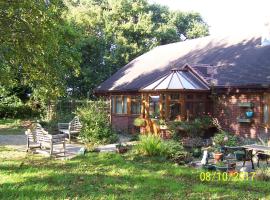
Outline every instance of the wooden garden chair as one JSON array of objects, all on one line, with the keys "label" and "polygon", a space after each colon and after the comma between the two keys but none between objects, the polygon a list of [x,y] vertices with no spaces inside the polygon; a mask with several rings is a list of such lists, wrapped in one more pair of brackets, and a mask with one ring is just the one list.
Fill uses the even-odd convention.
[{"label": "wooden garden chair", "polygon": [[[58,154],[63,153],[65,157],[66,146],[65,145],[65,135],[63,134],[58,134],[54,135],[48,134],[48,132],[44,130],[40,124],[36,124],[35,128],[31,131],[29,128],[25,133],[27,137],[27,151],[32,149],[33,148],[41,148],[39,149],[45,148],[49,148],[50,150],[50,156],[52,156],[54,154]],[[62,144],[63,146],[63,151],[59,152],[54,152],[54,145],[58,145],[56,144]]]},{"label": "wooden garden chair", "polygon": [[63,133],[67,135],[68,135],[68,140],[70,144],[71,141],[71,137],[75,135],[78,135],[80,133],[82,126],[81,121],[80,123],[79,117],[75,116],[69,123],[58,123],[58,128],[59,132]]}]

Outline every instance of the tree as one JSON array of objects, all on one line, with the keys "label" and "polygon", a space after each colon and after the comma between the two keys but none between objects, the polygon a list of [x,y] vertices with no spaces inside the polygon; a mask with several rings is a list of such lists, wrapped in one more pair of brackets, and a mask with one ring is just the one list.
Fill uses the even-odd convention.
[{"label": "tree", "polygon": [[183,34],[189,39],[198,37],[208,35],[208,27],[198,13],[184,13],[179,11],[171,12],[167,7],[156,4],[150,4],[145,0],[87,0],[75,1],[69,0],[68,5],[69,9],[68,20],[73,22],[80,29],[83,36],[80,46],[83,60],[81,64],[81,70],[82,72],[78,78],[71,78],[69,82],[70,87],[74,88],[73,93],[76,96],[85,96],[89,91],[92,92],[94,88],[131,60],[156,46],[180,41],[180,35]]},{"label": "tree", "polygon": [[35,1],[23,0],[8,1],[0,2],[0,84],[7,87],[11,87],[24,86],[32,88],[34,96],[45,98],[55,98],[64,93],[66,88],[65,81],[72,74],[79,74],[80,53],[76,47],[77,41],[77,31],[65,21],[64,14],[67,8],[62,0],[52,0],[48,1],[40,0]]}]

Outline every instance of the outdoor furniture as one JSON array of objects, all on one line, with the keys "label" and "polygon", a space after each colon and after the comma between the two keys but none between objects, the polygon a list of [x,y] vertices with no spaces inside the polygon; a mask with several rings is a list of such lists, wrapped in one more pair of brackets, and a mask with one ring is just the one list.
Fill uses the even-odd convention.
[{"label": "outdoor furniture", "polygon": [[[253,161],[252,161],[254,156],[257,155],[263,154],[264,155],[269,156],[270,148],[269,146],[260,145],[254,144],[250,145],[246,145],[242,147],[245,149],[246,154],[250,155],[252,164],[252,169],[254,169]],[[259,168],[259,156],[258,159],[257,165]],[[267,163],[268,165],[268,160]],[[256,153],[253,153],[254,152]],[[245,165],[245,162],[244,163]]]},{"label": "outdoor furniture", "polygon": [[[32,149],[33,148],[41,148],[39,149],[45,148],[49,148],[50,150],[50,156],[52,156],[54,154],[58,154],[62,153],[65,155],[66,148],[65,147],[65,135],[61,134],[54,135],[48,134],[48,132],[44,130],[40,124],[36,124],[36,126],[32,131],[28,129],[25,133],[27,137],[27,151]],[[58,145],[56,144],[62,144],[63,146],[63,151],[59,152],[54,152],[54,145]]]},{"label": "outdoor furniture", "polygon": [[75,116],[69,123],[58,123],[58,129],[60,133],[65,133],[63,134],[68,135],[69,144],[71,141],[71,136],[74,135],[78,135],[81,130],[82,126],[82,125],[79,120],[79,117]]}]

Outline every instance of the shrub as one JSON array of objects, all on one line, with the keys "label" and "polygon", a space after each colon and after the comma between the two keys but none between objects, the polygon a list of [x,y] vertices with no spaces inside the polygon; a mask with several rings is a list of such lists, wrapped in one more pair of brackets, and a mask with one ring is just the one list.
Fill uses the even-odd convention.
[{"label": "shrub", "polygon": [[167,152],[167,147],[160,137],[152,134],[148,134],[150,135],[142,135],[141,134],[139,143],[136,147],[138,152],[144,155],[149,156],[166,156]]},{"label": "shrub", "polygon": [[32,109],[30,106],[22,104],[20,105],[14,106],[16,105],[5,105],[1,104],[0,107],[0,118],[19,118],[17,119],[26,118],[39,117],[41,113],[37,110]]},{"label": "shrub", "polygon": [[83,126],[81,131],[80,134],[84,142],[94,144],[104,144],[113,142],[117,141],[117,136],[111,127],[106,109],[106,102],[99,100],[100,101],[91,102],[93,103],[81,107],[77,109],[76,113],[79,117],[81,121]]},{"label": "shrub", "polygon": [[182,139],[182,142],[185,147],[189,147],[193,148],[198,147],[202,147],[203,145],[203,139],[199,137],[186,137]]},{"label": "shrub", "polygon": [[270,181],[270,169],[269,167],[265,167],[263,168],[259,168],[256,170],[255,179],[265,181]]},{"label": "shrub", "polygon": [[238,144],[237,139],[237,137],[236,136],[231,134],[224,131],[221,131],[217,133],[213,138],[213,142],[215,145],[216,146],[236,146]]},{"label": "shrub", "polygon": [[138,127],[143,126],[145,126],[145,119],[138,117],[137,119],[136,117],[133,123],[133,125]]}]

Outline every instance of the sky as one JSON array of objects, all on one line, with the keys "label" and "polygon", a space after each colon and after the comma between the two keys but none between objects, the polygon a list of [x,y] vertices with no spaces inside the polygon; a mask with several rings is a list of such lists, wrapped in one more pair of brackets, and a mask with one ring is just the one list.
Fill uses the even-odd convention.
[{"label": "sky", "polygon": [[192,11],[199,12],[210,27],[210,34],[213,35],[237,33],[259,31],[263,32],[265,23],[270,22],[270,0],[147,0],[151,3],[156,3],[169,6],[168,7],[173,10]]}]

